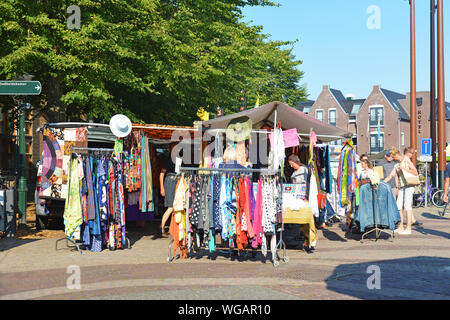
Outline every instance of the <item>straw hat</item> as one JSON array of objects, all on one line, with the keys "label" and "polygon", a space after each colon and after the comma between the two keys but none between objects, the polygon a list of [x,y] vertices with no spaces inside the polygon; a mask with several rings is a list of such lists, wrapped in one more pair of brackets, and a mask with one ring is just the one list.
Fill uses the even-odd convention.
[{"label": "straw hat", "polygon": [[110,124],[109,122],[111,132],[116,136],[116,137],[121,138],[128,136],[131,132],[132,128],[132,124],[130,120],[127,116],[120,114],[116,114],[118,115],[114,115],[110,120]]},{"label": "straw hat", "polygon": [[244,141],[250,138],[251,133],[252,129],[252,120],[246,116],[241,116],[243,117],[236,118],[230,121],[226,129],[226,136],[227,140],[230,140],[235,142],[239,142]]}]

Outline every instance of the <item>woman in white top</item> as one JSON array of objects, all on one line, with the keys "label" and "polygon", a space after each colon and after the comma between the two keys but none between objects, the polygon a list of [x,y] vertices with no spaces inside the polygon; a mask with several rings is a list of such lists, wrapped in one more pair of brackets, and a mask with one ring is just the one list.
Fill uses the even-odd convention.
[{"label": "woman in white top", "polygon": [[371,163],[368,159],[362,159],[361,161],[361,165],[362,169],[359,175],[359,180],[363,180],[370,179],[373,174],[373,167]]},{"label": "woman in white top", "polygon": [[[414,186],[408,186],[405,178],[403,172],[407,172],[413,175],[418,176],[418,172],[414,165],[410,159],[413,152],[413,149],[410,147],[405,149],[403,156],[398,149],[394,147],[390,148],[390,153],[393,159],[398,162],[395,166],[392,172],[389,177],[393,176],[398,175],[400,190],[397,199],[397,206],[399,210],[401,220],[400,225],[395,231],[400,234],[407,235],[411,234],[411,228],[413,221],[413,215],[412,206],[414,190]],[[407,221],[406,230],[403,226],[403,209],[406,210],[406,223]]]}]

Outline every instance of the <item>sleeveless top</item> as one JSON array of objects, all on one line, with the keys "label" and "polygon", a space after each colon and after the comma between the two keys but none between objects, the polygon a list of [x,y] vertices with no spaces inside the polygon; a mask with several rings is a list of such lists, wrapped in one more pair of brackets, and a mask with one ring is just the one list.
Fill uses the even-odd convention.
[{"label": "sleeveless top", "polygon": [[[398,173],[399,183],[401,188],[408,186],[407,185],[406,180],[404,176],[403,171],[402,171]],[[404,159],[400,162],[399,166],[404,168],[408,168],[408,164],[407,159],[405,156]]]}]

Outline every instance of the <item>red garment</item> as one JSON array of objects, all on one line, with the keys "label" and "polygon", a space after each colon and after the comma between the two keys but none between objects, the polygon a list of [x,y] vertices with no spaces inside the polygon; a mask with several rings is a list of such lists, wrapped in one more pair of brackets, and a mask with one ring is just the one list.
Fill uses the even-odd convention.
[{"label": "red garment", "polygon": [[248,238],[252,239],[253,238],[255,237],[255,232],[251,222],[251,217],[250,200],[249,189],[249,185],[251,182],[249,178],[246,178],[243,182],[243,188],[241,188],[242,191],[244,195],[244,213],[246,217],[247,223],[247,230]]},{"label": "red garment", "polygon": [[256,199],[255,210],[254,216],[253,227],[255,234],[255,238],[253,239],[252,246],[255,249],[260,245],[262,244],[262,235],[263,231],[262,224],[262,187],[263,179],[261,176],[258,186]]},{"label": "red garment", "polygon": [[238,249],[239,250],[243,250],[243,244],[241,241],[241,234],[246,232],[241,231],[241,219],[240,200],[240,196],[239,192],[240,186],[240,181],[239,179],[235,185],[234,183],[236,198],[236,213],[235,217],[236,227],[236,241]]}]

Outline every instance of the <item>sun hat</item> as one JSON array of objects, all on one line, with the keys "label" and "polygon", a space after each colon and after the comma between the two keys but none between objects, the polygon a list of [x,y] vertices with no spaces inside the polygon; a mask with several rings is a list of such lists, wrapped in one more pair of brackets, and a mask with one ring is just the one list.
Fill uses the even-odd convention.
[{"label": "sun hat", "polygon": [[244,141],[250,138],[252,129],[252,121],[248,116],[243,116],[231,120],[228,124],[226,130],[226,138],[231,141],[238,142]]},{"label": "sun hat", "polygon": [[131,132],[132,128],[132,124],[130,120],[127,116],[120,114],[116,114],[118,115],[115,115],[111,118],[109,123],[111,132],[116,136],[116,137],[121,138],[128,136]]}]

